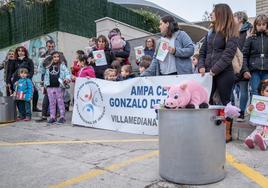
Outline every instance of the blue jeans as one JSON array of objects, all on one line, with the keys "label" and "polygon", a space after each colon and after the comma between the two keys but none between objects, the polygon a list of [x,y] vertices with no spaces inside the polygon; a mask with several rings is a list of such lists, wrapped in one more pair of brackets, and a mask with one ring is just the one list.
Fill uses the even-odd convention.
[{"label": "blue jeans", "polygon": [[28,117],[31,118],[31,105],[30,101],[17,100],[16,103],[17,103],[17,107],[19,112],[19,117],[22,118]]},{"label": "blue jeans", "polygon": [[238,83],[240,87],[240,108],[242,113],[245,112],[246,106],[247,106],[248,98],[248,81],[244,80],[246,81],[239,81],[239,83]]},{"label": "blue jeans", "polygon": [[255,71],[251,73],[251,77],[250,81],[251,87],[251,95],[259,95],[258,88],[262,80],[264,80],[268,79],[268,71]]}]

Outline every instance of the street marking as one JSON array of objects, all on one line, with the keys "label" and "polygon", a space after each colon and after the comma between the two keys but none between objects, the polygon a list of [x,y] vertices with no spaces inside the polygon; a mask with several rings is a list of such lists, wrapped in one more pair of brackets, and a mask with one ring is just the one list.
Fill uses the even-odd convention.
[{"label": "street marking", "polygon": [[106,167],[103,169],[98,169],[92,170],[88,172],[77,177],[75,177],[60,183],[59,184],[50,186],[49,188],[64,188],[64,187],[73,185],[81,182],[82,181],[88,180],[97,176],[102,175],[108,171],[115,171],[134,163],[148,159],[159,155],[159,151],[157,150],[152,152],[151,152],[144,155],[135,157],[119,163],[113,164],[110,166]]},{"label": "street marking", "polygon": [[54,141],[39,141],[29,142],[25,142],[7,143],[9,142],[4,143],[0,143],[0,147],[17,146],[35,145],[42,145],[59,144],[84,144],[101,143],[120,143],[137,142],[156,142],[159,140],[157,139],[127,139],[123,140],[72,140],[68,141],[64,140]]},{"label": "street marking", "polygon": [[227,153],[226,155],[226,159],[228,163],[239,171],[250,179],[252,180],[260,186],[264,188],[267,188],[268,186],[268,178],[267,178],[257,171],[249,167],[245,164],[238,162],[237,162],[233,156]]}]

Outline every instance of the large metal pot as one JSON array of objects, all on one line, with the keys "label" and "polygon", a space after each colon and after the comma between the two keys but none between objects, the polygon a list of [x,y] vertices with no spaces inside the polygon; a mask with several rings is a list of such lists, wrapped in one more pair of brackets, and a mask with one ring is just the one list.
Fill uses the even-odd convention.
[{"label": "large metal pot", "polygon": [[16,120],[16,105],[15,101],[13,97],[2,97],[4,96],[0,97],[0,123],[5,123],[12,122]]},{"label": "large metal pot", "polygon": [[224,179],[225,175],[224,164],[225,166],[225,154],[226,150],[225,143],[225,126],[223,126],[221,120],[222,118],[218,116],[219,107],[212,109],[187,109],[171,110],[167,109],[159,110],[159,148],[160,152],[159,161],[159,170],[160,176],[167,180],[182,184],[191,184],[196,185],[212,183]]}]

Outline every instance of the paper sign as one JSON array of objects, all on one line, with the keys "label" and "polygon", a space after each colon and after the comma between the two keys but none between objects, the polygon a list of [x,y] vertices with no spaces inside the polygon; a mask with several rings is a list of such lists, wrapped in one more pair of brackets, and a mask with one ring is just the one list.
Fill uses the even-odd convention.
[{"label": "paper sign", "polygon": [[144,47],[143,46],[139,46],[134,48],[136,59],[136,60],[140,60],[142,57],[142,56],[146,55],[144,53]]},{"label": "paper sign", "polygon": [[93,54],[95,61],[96,66],[100,66],[107,65],[107,62],[106,57],[104,51],[105,50],[99,50],[97,51],[93,51]]},{"label": "paper sign", "polygon": [[156,59],[161,60],[159,61],[164,61],[168,53],[169,43],[169,41],[165,39],[161,39],[159,47],[157,51],[157,54]]},{"label": "paper sign", "polygon": [[260,125],[268,125],[268,97],[259,96],[257,95],[253,95],[252,99],[252,103],[251,103],[254,107],[254,108],[250,115],[250,122]]}]

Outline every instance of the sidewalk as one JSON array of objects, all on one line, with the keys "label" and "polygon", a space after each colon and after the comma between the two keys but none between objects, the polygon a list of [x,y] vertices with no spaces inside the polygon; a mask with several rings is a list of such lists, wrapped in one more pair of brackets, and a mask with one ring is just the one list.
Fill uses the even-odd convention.
[{"label": "sidewalk", "polygon": [[235,140],[245,140],[245,139],[255,128],[255,127],[249,124],[249,121],[247,117],[244,122],[237,122],[235,119],[233,123],[232,134],[232,138]]}]

